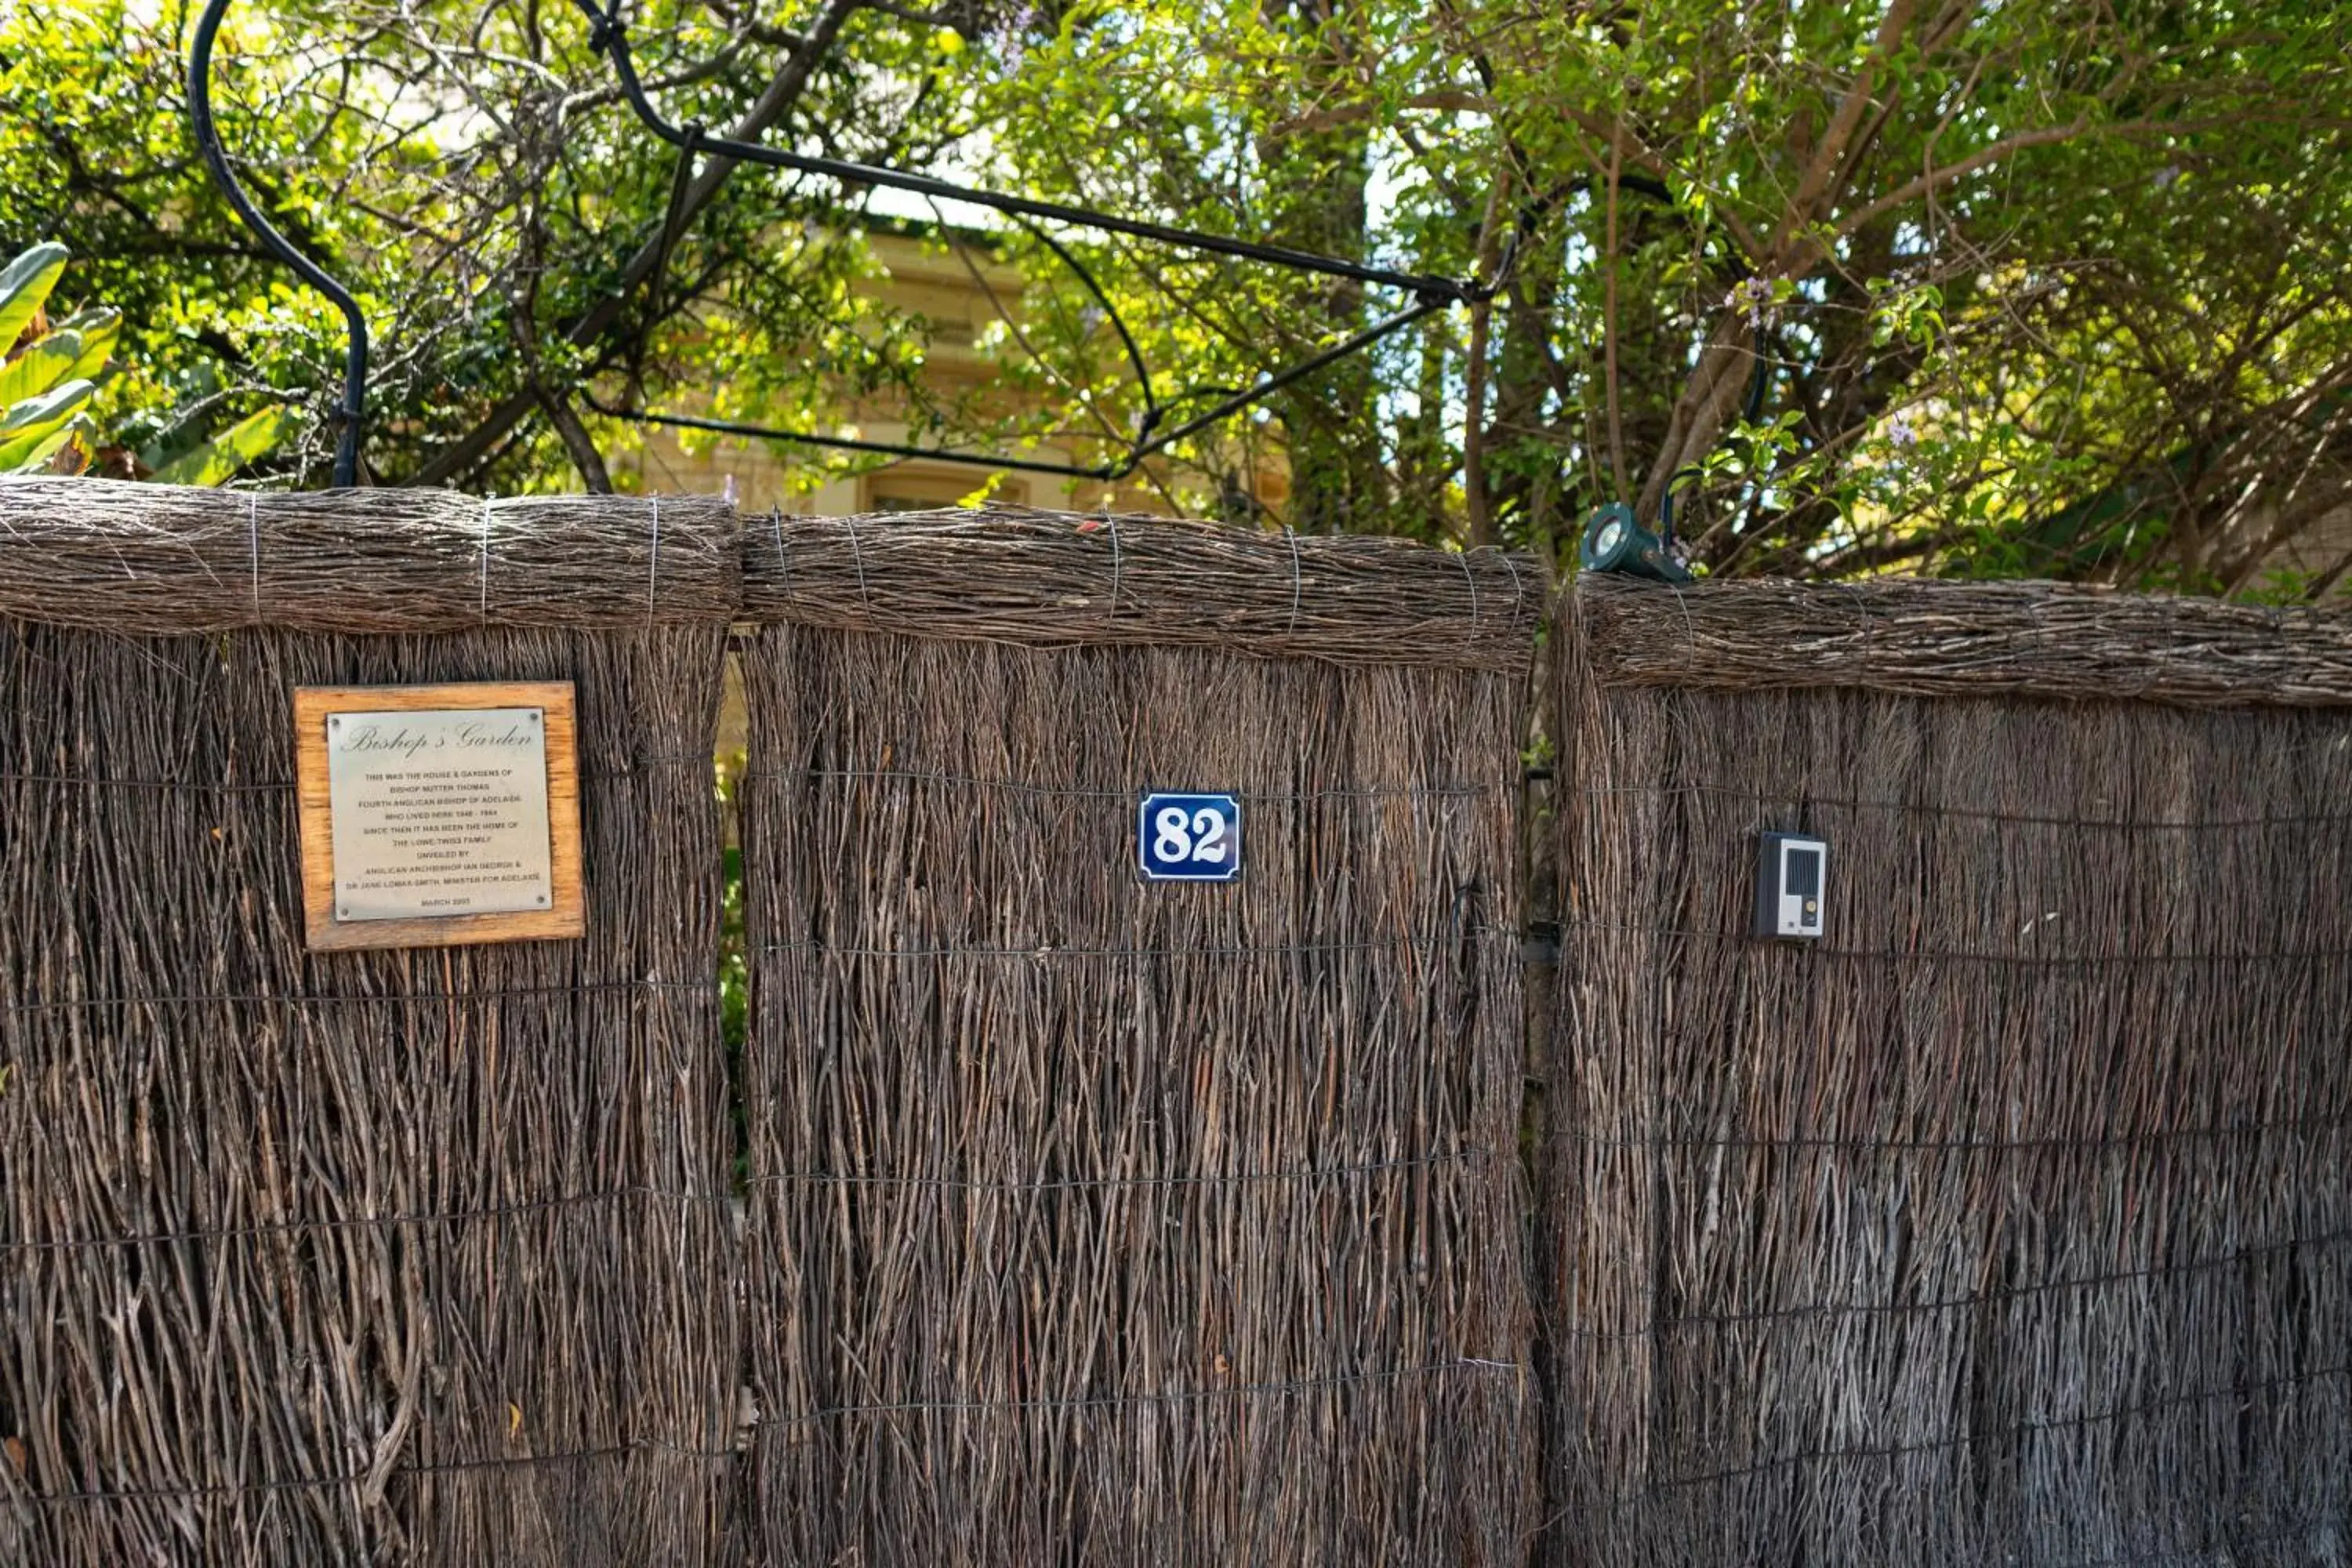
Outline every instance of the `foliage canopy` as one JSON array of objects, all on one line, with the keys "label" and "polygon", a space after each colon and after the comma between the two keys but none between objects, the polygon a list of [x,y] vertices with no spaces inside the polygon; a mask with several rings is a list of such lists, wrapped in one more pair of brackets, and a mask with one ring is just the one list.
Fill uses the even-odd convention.
[{"label": "foliage canopy", "polygon": [[[1491,308],[1442,314],[1179,452],[1157,478],[1191,504],[1245,514],[1249,466],[1279,459],[1296,480],[1281,522],[1556,547],[1604,500],[1673,509],[1700,563],[1717,573],[2043,574],[2283,595],[2328,591],[2352,564],[2352,528],[2321,563],[2282,574],[2281,550],[2352,521],[2352,183],[2342,0],[1906,0],[1554,5],[1317,0],[1023,5],[652,0],[626,16],[640,67],[672,121],[1423,272],[1506,278]],[[968,224],[820,179],[703,164],[665,244],[675,160],[628,115],[576,9],[541,0],[414,0],[406,5],[244,7],[224,42],[217,95],[229,144],[278,221],[360,294],[381,342],[368,457],[380,479],[527,488],[602,482],[629,428],[594,415],[583,391],[817,427],[876,405],[904,406],[921,434],[1008,451],[1058,428],[1125,426],[1137,392],[1100,311],[1031,233],[1002,226],[976,237],[1032,277],[1019,329],[982,344],[1023,398],[949,395],[924,370],[940,329],[874,300],[872,233]],[[311,412],[282,461],[291,478],[320,475],[341,342],[332,315],[255,250],[193,161],[178,79],[189,16],[102,0],[69,12],[0,12],[0,252],[55,234],[137,340],[110,414],[142,445],[183,441],[289,399]],[[1357,329],[1389,303],[1358,287],[1066,232],[1140,340],[1163,387],[1229,388]]]}]

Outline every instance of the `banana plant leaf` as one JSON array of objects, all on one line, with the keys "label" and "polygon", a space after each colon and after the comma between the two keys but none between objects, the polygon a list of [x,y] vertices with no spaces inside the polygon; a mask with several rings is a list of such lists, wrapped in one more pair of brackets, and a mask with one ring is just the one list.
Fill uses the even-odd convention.
[{"label": "banana plant leaf", "polygon": [[70,254],[65,246],[46,241],[17,256],[0,274],[0,353],[6,353],[43,305],[61,276]]},{"label": "banana plant leaf", "polygon": [[295,411],[280,405],[268,408],[243,420],[221,435],[168,462],[152,475],[156,481],[197,486],[215,486],[223,483],[274,447],[296,424]]}]

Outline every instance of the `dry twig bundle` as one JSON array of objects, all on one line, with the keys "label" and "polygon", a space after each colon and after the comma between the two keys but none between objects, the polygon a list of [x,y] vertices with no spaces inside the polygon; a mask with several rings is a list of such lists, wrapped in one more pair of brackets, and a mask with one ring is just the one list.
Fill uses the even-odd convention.
[{"label": "dry twig bundle", "polygon": [[[1004,543],[932,520],[860,523],[864,594],[772,583],[755,552],[746,576],[752,604],[813,607],[821,624],[769,626],[746,657],[753,763],[742,799],[755,1011],[748,1071],[751,1191],[745,1259],[748,1362],[762,1410],[748,1491],[755,1560],[781,1563],[1517,1563],[1532,1521],[1534,1407],[1516,1214],[1521,1030],[1514,837],[1519,680],[1496,673],[1499,632],[1428,606],[1421,640],[1400,637],[1397,599],[1463,577],[1454,560],[1383,552],[1386,604],[1361,614],[1315,591],[1360,558],[1344,542],[1302,540],[1299,628],[1288,630],[1289,542],[1123,523],[1119,618],[1051,605],[1107,592],[1108,543],[1062,520],[1030,519]],[[1244,879],[1228,886],[1144,885],[1135,870],[1137,806],[1147,788],[1229,789],[1244,797]],[[1264,659],[1189,647],[1220,615],[1240,645],[1318,657]],[[1222,570],[1196,616],[1177,595],[1180,562]],[[791,550],[795,581],[846,530],[827,521]]]},{"label": "dry twig bundle", "polygon": [[[2006,589],[1718,587],[1680,594],[1588,580],[1576,593],[1557,725],[1565,741],[1558,847],[1564,950],[1554,1056],[1549,1334],[1556,1392],[1553,1562],[1880,1564],[2304,1563],[2340,1561],[2352,1521],[2352,709],[2311,707],[2345,679],[2341,637],[2315,621],[2264,645],[2226,607]],[[1825,935],[1817,946],[1749,938],[1756,834],[1765,828],[1818,833],[1831,843]],[[1855,603],[1871,607],[1868,651],[1852,625]],[[2238,706],[2209,706],[2235,670]]]},{"label": "dry twig bundle", "polygon": [[993,506],[864,518],[753,518],[745,522],[745,612],[755,620],[1045,646],[1183,646],[1352,665],[1416,664],[1523,674],[1546,588],[1531,557],[1487,548],[1459,554],[1372,536],[1303,537],[1145,517],[1070,514]]},{"label": "dry twig bundle", "polygon": [[1853,584],[1725,581],[1663,590],[1633,579],[1594,574],[1579,581],[1575,612],[1596,678],[1609,683],[1739,690],[1848,688],[1925,696],[2043,697],[2094,701],[2134,700],[2187,707],[2337,706],[2352,703],[2352,617],[2334,608],[2266,606],[2120,594],[2093,587],[2042,583],[1957,584],[1895,579]]},{"label": "dry twig bundle", "polygon": [[[736,1412],[728,1121],[713,973],[719,861],[709,757],[729,603],[665,604],[656,630],[491,629],[434,637],[348,636],[319,628],[345,602],[363,626],[443,614],[437,576],[412,598],[411,562],[438,547],[442,525],[398,493],[332,498],[336,532],[355,553],[296,583],[264,563],[263,587],[302,595],[304,630],[154,635],[238,615],[206,562],[222,496],[141,487],[147,517],[126,521],[110,486],[45,486],[58,550],[46,557],[26,489],[1,491],[0,601],[68,625],[0,625],[0,1563],[704,1561],[721,1530]],[[478,679],[571,679],[578,689],[590,935],[576,942],[310,956],[302,950],[289,691],[296,685]],[[535,548],[576,576],[643,567],[642,503],[610,503],[593,527],[534,523]],[[97,586],[100,562],[135,562],[121,589]],[[80,630],[100,604],[112,630]]]},{"label": "dry twig bundle", "polygon": [[487,500],[447,491],[398,489],[259,493],[74,479],[0,479],[0,616],[100,630],[134,628],[145,635],[257,627],[343,635],[470,631],[483,627],[590,628],[705,624],[725,617],[740,601],[741,552],[733,506],[716,498],[528,497]]}]

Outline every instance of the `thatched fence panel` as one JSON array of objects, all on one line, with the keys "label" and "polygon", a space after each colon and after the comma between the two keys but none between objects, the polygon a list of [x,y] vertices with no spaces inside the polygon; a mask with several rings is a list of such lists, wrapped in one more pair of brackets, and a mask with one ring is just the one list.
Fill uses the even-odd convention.
[{"label": "thatched fence panel", "polygon": [[[2352,1539],[2352,635],[2337,618],[2028,587],[1581,584],[1561,627],[1558,852],[1563,955],[1539,1211],[1551,1415],[1539,1411],[1522,1253],[1519,724],[1538,581],[1517,557],[1023,511],[737,522],[716,502],[247,495],[37,481],[0,492],[0,1561],[515,1562],[1517,1563],[1543,1521],[1542,1555],[1570,1563],[2275,1563],[2342,1561]],[[584,942],[305,955],[294,823],[292,687],[472,679],[576,682],[590,912]],[[753,996],[750,1048],[732,1079],[719,1037],[719,835],[708,769],[730,620],[744,613],[751,754],[740,800]],[[1226,887],[1145,885],[1135,871],[1135,805],[1150,788],[1230,790],[1244,801],[1244,875]],[[1813,831],[1832,843],[1826,939],[1803,948],[1748,937],[1757,833]]]},{"label": "thatched fence panel", "polygon": [[[1549,1338],[1557,1394],[1549,1558],[1564,1563],[2279,1563],[2341,1561],[2352,1501],[2352,708],[2338,707],[2352,637],[2340,619],[2263,616],[2266,636],[2233,641],[2241,611],[2011,589],[1711,587],[1683,594],[1588,581],[1574,597],[1560,688],[1562,968],[1551,1101]],[[1815,946],[1750,938],[1757,834],[1811,832],[1831,844],[1824,938]],[[2227,708],[2195,648],[2241,667],[2240,705]]]},{"label": "thatched fence panel", "polygon": [[[1537,595],[1524,562],[1118,520],[950,514],[860,521],[772,520],[748,528],[746,601],[772,618],[745,656],[752,754],[742,796],[752,975],[745,1336],[761,1416],[746,1495],[756,1560],[775,1563],[1516,1563],[1532,1522],[1534,1398],[1515,1215],[1520,1036],[1515,831],[1517,717]],[[1146,886],[1136,872],[1136,804],[1146,788],[1226,789],[1243,796],[1244,874],[1235,886]]]},{"label": "thatched fence panel", "polygon": [[[205,1561],[595,1563],[709,1561],[721,1531],[736,1416],[727,1103],[713,973],[719,868],[709,759],[736,559],[731,513],[715,503],[664,503],[657,563],[646,502],[482,502],[411,494],[260,498],[79,483],[1,486],[0,772],[0,1561],[52,1563]],[[475,679],[575,681],[589,910],[585,941],[374,953],[304,954],[294,805],[291,688]],[[627,572],[635,592],[597,596]]]}]

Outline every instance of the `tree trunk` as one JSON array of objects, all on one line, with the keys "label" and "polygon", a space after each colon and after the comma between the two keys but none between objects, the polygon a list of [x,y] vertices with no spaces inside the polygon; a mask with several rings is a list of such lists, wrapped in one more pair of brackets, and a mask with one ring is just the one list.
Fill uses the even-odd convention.
[{"label": "tree trunk", "polygon": [[[1375,381],[1369,357],[1358,353],[1307,379],[1275,400],[1286,434],[1291,483],[1288,521],[1301,531],[1333,532],[1382,528],[1391,483],[1376,433]],[[1365,122],[1359,121],[1328,129],[1272,134],[1260,142],[1261,165],[1270,174],[1268,195],[1276,242],[1334,258],[1361,260],[1367,247],[1369,134]],[[1290,35],[1300,58],[1302,82],[1314,99],[1345,91],[1353,74],[1347,67],[1349,20],[1363,0],[1270,0],[1266,15]],[[1349,279],[1300,279],[1312,290],[1311,332],[1297,335],[1329,342],[1366,324],[1364,286]]]}]

